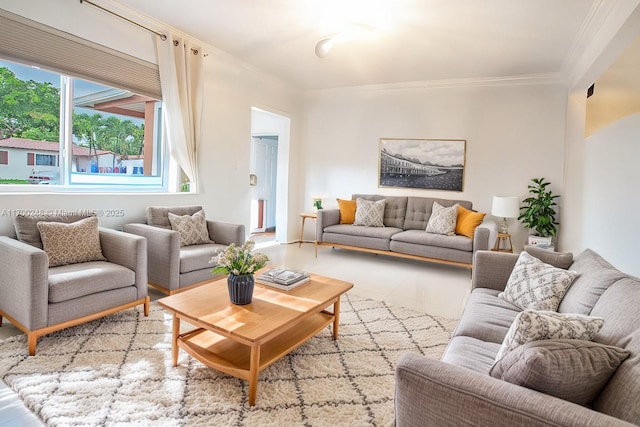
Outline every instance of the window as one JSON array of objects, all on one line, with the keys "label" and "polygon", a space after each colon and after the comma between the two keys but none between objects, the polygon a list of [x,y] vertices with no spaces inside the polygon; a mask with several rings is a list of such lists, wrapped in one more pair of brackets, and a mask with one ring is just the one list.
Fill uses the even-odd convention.
[{"label": "window", "polygon": [[35,157],[35,165],[38,166],[58,166],[58,155],[36,154]]},{"label": "window", "polygon": [[0,165],[8,165],[8,151],[0,151]]},{"label": "window", "polygon": [[[166,189],[164,153],[161,130],[161,103],[155,99],[119,89],[0,59],[0,144],[25,157],[24,168],[12,168],[6,178],[28,182],[28,176],[49,173],[60,177],[55,184],[73,187],[100,185],[102,190],[113,188],[119,191],[130,189]],[[71,130],[66,136],[61,128]]]},{"label": "window", "polygon": [[162,106],[158,66],[0,9],[0,149],[10,150],[15,166],[5,171],[15,175],[13,182],[21,181],[30,176],[54,175],[58,190],[89,189],[103,191],[168,191],[169,158],[162,133]]}]

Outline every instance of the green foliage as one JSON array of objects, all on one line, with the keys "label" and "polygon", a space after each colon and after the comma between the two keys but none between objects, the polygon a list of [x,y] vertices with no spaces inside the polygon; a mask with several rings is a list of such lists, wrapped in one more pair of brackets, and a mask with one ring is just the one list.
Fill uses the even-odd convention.
[{"label": "green foliage", "polygon": [[551,191],[546,189],[550,182],[545,181],[545,178],[534,178],[530,180],[534,183],[528,186],[530,196],[523,200],[523,206],[520,207],[520,214],[518,218],[527,228],[534,230],[537,235],[545,237],[556,236],[558,223],[555,220],[556,212],[554,208],[557,204],[555,200],[560,195],[554,195]]},{"label": "green foliage", "polygon": [[17,137],[53,141],[59,141],[59,123],[60,95],[59,90],[50,83],[40,83],[32,80],[24,81],[16,77],[12,71],[5,67],[0,67],[0,140],[12,137]]}]

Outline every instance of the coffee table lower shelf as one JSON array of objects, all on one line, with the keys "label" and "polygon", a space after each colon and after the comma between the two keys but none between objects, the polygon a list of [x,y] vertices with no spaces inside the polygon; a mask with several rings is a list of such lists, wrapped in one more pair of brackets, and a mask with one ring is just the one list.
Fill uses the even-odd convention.
[{"label": "coffee table lower shelf", "polygon": [[249,404],[254,406],[257,387],[258,373],[283,357],[304,343],[335,321],[334,313],[323,311],[311,316],[287,330],[278,334],[262,343],[253,346],[241,343],[230,337],[225,337],[205,328],[200,328],[181,334],[177,338],[177,345],[190,355],[209,367],[249,382]]}]

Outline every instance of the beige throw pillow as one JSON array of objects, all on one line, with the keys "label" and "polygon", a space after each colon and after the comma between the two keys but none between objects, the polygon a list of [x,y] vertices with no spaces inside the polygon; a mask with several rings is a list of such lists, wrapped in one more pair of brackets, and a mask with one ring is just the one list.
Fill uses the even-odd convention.
[{"label": "beige throw pillow", "polygon": [[169,212],[168,217],[172,230],[177,231],[180,233],[181,246],[188,246],[192,245],[212,243],[209,236],[205,215],[203,209],[191,215],[176,215]]},{"label": "beige throw pillow", "polygon": [[47,253],[49,261],[49,267],[93,261],[106,261],[101,249],[97,217],[90,217],[70,224],[55,222],[38,222],[37,227],[39,231],[43,246],[43,250]]},{"label": "beige throw pillow", "polygon": [[556,311],[561,301],[577,274],[573,271],[557,268],[545,263],[525,252],[521,252],[508,280],[504,291],[497,295],[521,309],[545,310]]},{"label": "beige throw pillow", "polygon": [[383,199],[375,202],[360,198],[356,198],[356,206],[355,219],[353,225],[358,226],[384,227],[384,222],[383,224],[385,205],[386,201]]},{"label": "beige throw pillow", "polygon": [[430,233],[446,235],[455,235],[455,231],[457,222],[458,208],[459,204],[457,203],[450,207],[445,207],[441,205],[436,201],[434,201],[432,207],[432,213],[427,224],[425,231]]},{"label": "beige throw pillow", "polygon": [[496,364],[507,354],[525,343],[539,340],[556,339],[569,339],[592,340],[604,325],[604,319],[597,317],[548,311],[525,310],[517,315],[506,335],[496,357]]}]

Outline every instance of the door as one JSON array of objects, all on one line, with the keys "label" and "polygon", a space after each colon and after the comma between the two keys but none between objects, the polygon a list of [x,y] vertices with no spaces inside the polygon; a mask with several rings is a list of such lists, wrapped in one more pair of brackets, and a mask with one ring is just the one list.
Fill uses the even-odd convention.
[{"label": "door", "polygon": [[253,163],[251,173],[255,176],[255,180],[252,186],[252,192],[251,232],[259,232],[264,231],[271,232],[275,231],[276,219],[277,175],[278,139],[278,135],[261,135],[252,137],[252,157]]}]

